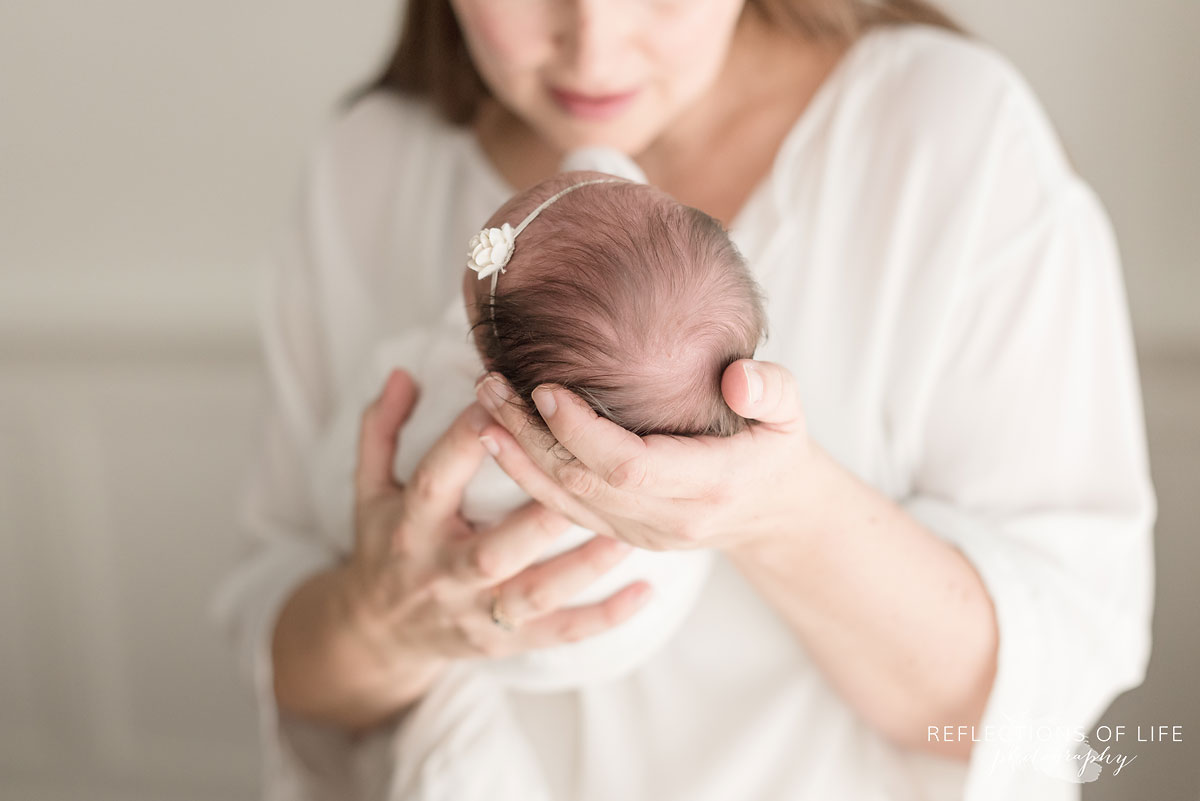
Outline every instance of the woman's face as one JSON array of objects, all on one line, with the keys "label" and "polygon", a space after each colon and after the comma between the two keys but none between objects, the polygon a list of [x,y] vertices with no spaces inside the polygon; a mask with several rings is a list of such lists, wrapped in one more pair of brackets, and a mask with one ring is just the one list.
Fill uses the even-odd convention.
[{"label": "woman's face", "polygon": [[557,149],[604,145],[635,155],[654,141],[680,112],[697,100],[713,83],[724,61],[744,0],[451,0],[476,67],[496,98]]}]

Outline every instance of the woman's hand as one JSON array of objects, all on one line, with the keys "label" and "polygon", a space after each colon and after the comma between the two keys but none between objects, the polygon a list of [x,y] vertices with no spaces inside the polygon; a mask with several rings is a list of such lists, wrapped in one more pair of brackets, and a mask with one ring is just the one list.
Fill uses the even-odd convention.
[{"label": "woman's hand", "polygon": [[[417,388],[406,372],[393,371],[379,398],[363,412],[355,485],[355,547],[345,564],[311,577],[288,599],[276,625],[273,646],[275,689],[281,707],[355,731],[365,730],[387,719],[421,697],[451,659],[469,657],[499,657],[578,640],[603,632],[630,617],[648,597],[646,582],[636,582],[598,603],[563,609],[563,605],[629,553],[629,545],[600,535],[573,549],[534,565],[569,522],[533,500],[494,526],[477,531],[458,513],[464,489],[486,455],[478,437],[492,419],[476,403],[465,409],[420,462],[409,482],[401,486],[391,473],[398,434],[416,403]],[[514,629],[502,629],[491,617],[495,599]]]},{"label": "woman's hand", "polygon": [[793,376],[786,369],[774,363],[740,360],[730,365],[723,374],[722,393],[731,410],[759,422],[734,437],[638,436],[597,415],[581,398],[562,388],[547,384],[534,390],[533,399],[551,434],[531,424],[525,409],[500,377],[490,376],[477,387],[477,397],[499,423],[483,429],[482,441],[506,472],[532,496],[581,525],[644,548],[655,550],[735,546],[795,525],[795,510],[802,508],[811,448]]},{"label": "woman's hand", "polygon": [[[397,435],[415,402],[415,388],[407,373],[396,371],[362,418],[358,473],[355,477],[355,549],[349,565],[357,612],[366,623],[405,652],[442,658],[500,656],[593,636],[625,619],[637,608],[638,585],[591,606],[562,609],[563,604],[629,553],[630,548],[610,537],[598,537],[540,564],[532,564],[569,527],[566,519],[533,500],[487,530],[475,530],[458,512],[464,491],[485,455],[478,436],[490,419],[478,405],[470,404],[424,457],[407,484],[397,484],[391,470]],[[492,598],[499,597],[506,617],[522,624],[513,632],[504,631],[491,619]]]},{"label": "woman's hand", "polygon": [[[494,526],[476,531],[459,513],[463,492],[485,456],[478,435],[491,420],[475,403],[466,409],[420,462],[408,484],[400,485],[391,474],[398,433],[415,404],[416,388],[407,373],[394,371],[380,396],[363,414],[356,479],[356,544],[348,569],[353,609],[359,621],[376,637],[385,652],[391,649],[436,658],[497,657],[586,638],[620,623],[637,609],[642,583],[633,585],[598,603],[574,608],[560,608],[626,555],[630,547],[609,537],[598,537],[542,563],[533,564],[570,525],[565,518],[533,500]],[[492,600],[498,596],[505,615],[519,625],[510,633],[491,619]]]},{"label": "woman's hand", "polygon": [[903,746],[965,759],[971,743],[929,743],[928,724],[976,725],[980,720],[995,676],[998,633],[994,610],[982,580],[962,553],[933,534],[877,490],[861,481],[808,439],[792,375],[774,363],[740,361],[725,370],[721,391],[732,410],[761,423],[731,438],[638,437],[597,416],[580,398],[560,388],[538,387],[533,397],[553,436],[532,425],[523,406],[494,393],[508,390],[498,378],[489,377],[476,392],[501,425],[486,426],[481,438],[507,472],[534,497],[584,525],[646,548],[718,547],[790,626],[830,683],[877,730]]}]

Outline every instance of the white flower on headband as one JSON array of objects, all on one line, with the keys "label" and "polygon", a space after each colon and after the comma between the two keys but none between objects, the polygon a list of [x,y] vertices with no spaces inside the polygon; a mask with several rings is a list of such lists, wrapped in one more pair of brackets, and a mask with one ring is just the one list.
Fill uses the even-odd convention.
[{"label": "white flower on headband", "polygon": [[491,276],[491,300],[494,301],[499,274],[503,272],[512,255],[516,238],[540,213],[564,195],[584,186],[601,183],[622,183],[625,179],[613,177],[588,180],[566,187],[541,203],[515,228],[508,223],[504,223],[498,228],[486,228],[472,237],[468,245],[468,253],[467,268],[477,273],[479,280]]},{"label": "white flower on headband", "polygon": [[501,227],[484,229],[472,237],[468,245],[468,254],[467,268],[477,272],[480,280],[503,270],[512,256],[516,233],[513,227],[508,223],[504,223]]}]

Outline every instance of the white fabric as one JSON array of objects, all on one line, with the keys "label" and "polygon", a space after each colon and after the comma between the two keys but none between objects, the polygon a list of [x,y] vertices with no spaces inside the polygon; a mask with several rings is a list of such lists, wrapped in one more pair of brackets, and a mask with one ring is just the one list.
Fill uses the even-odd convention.
[{"label": "white fabric", "polygon": [[[1014,69],[984,46],[927,28],[873,31],[853,46],[782,144],[773,168],[730,227],[767,294],[770,337],[760,356],[782,362],[796,375],[812,435],[839,461],[963,551],[981,575],[996,607],[1000,630],[999,667],[983,724],[994,727],[1027,716],[1087,727],[1119,692],[1142,681],[1148,656],[1152,589],[1151,531],[1154,515],[1134,354],[1118,257],[1107,218],[1093,193],[1072,171],[1040,107]],[[308,473],[317,440],[377,342],[435,322],[459,289],[462,244],[510,193],[466,131],[449,128],[421,104],[375,94],[335,121],[314,157],[298,219],[264,295],[264,339],[273,395],[259,465],[246,492],[242,518],[250,549],[223,587],[219,608],[259,694],[267,798],[404,798],[391,748],[421,726],[423,703],[393,729],[357,742],[277,713],[272,692],[268,643],[279,603],[305,574],[348,550],[347,538],[324,536]],[[1003,744],[978,742],[969,766],[894,748],[865,724],[829,686],[792,631],[724,558],[718,558],[696,608],[671,642],[628,677],[602,685],[554,693],[506,693],[556,801],[769,801],[806,798],[901,799],[1073,799],[1080,787],[1029,767],[996,766]],[[485,776],[504,771],[494,757],[476,765]],[[347,532],[349,508],[335,510]]]},{"label": "white fabric", "polygon": [[577,149],[568,153],[559,166],[562,172],[581,170],[588,170],[606,173],[638,183],[647,183],[647,177],[640,167],[626,155],[613,149],[604,147],[589,147]]},{"label": "white fabric", "polygon": [[[401,481],[408,481],[419,461],[463,409],[475,400],[474,383],[484,372],[480,357],[468,336],[468,322],[461,294],[456,296],[437,325],[383,340],[373,348],[365,371],[347,391],[329,427],[315,443],[311,484],[323,531],[349,542],[352,536],[342,513],[352,502],[352,483],[361,410],[377,395],[391,370],[399,366],[410,370],[421,388],[420,400],[400,436],[393,472]],[[479,661],[478,666],[504,686],[535,692],[554,691],[612,680],[626,674],[667,643],[694,606],[711,568],[713,554],[707,550],[656,552],[638,549],[568,602],[567,607],[597,602],[642,578],[655,590],[638,614],[611,630],[578,642],[536,650],[501,659]],[[482,526],[498,522],[530,499],[492,459],[487,459],[465,489],[462,512],[467,521]],[[573,525],[542,555],[540,561],[580,545],[595,533]]]}]

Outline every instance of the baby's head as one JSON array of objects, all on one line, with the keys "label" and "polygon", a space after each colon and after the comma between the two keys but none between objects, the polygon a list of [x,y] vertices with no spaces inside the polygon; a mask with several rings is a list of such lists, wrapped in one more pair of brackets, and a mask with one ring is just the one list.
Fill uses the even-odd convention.
[{"label": "baby's head", "polygon": [[738,251],[718,221],[650,186],[588,171],[559,174],[510,199],[489,220],[486,227],[516,226],[541,203],[566,188],[589,180],[610,179],[572,189],[549,205],[516,236],[510,262],[498,276],[492,297],[492,279],[466,270],[464,293],[477,347],[487,368],[503,375],[539,422],[530,394],[541,383],[559,384],[582,396],[597,413],[638,434],[732,435],[747,424],[724,403],[720,387],[723,370],[736,359],[752,357],[766,327],[760,291]]}]

